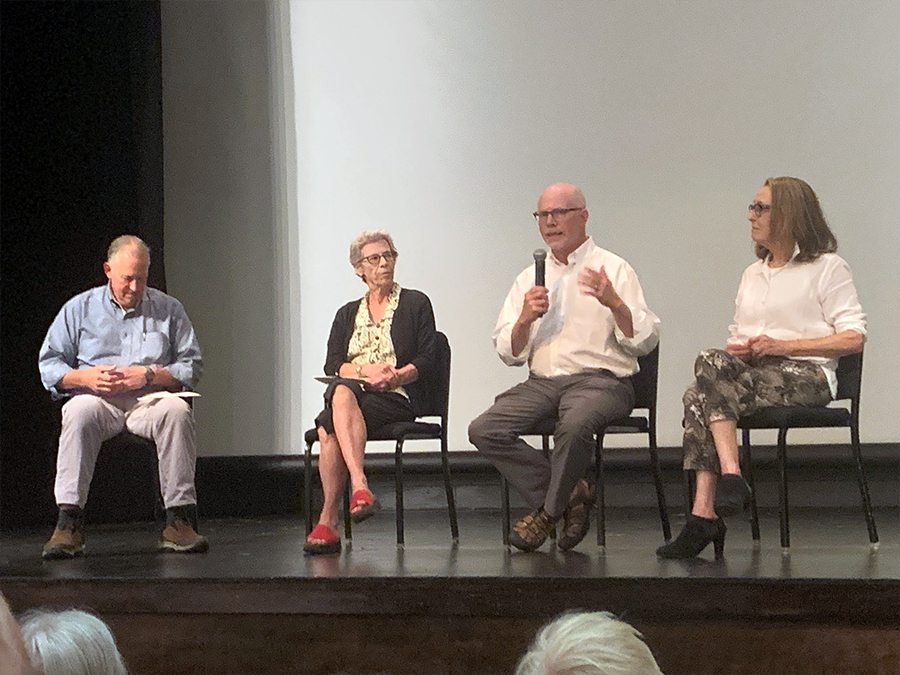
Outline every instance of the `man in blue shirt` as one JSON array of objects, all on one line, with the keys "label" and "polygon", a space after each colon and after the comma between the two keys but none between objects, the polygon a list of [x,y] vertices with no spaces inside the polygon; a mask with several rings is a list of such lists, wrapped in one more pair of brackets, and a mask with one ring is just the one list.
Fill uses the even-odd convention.
[{"label": "man in blue shirt", "polygon": [[156,442],[160,482],[167,522],[157,546],[161,551],[200,552],[208,550],[207,539],[198,534],[194,476],[196,455],[193,412],[183,397],[175,395],[146,399],[145,395],[160,392],[176,393],[191,390],[202,372],[201,354],[194,330],[179,300],[146,286],[150,261],[149,247],[136,236],[125,235],[113,240],[103,267],[109,283],[81,293],[67,302],[54,320],[40,349],[39,364],[42,382],[55,398],[70,397],[63,407],[54,495],[60,510],[56,528],[43,550],[44,559],[72,558],[84,552],[83,511],[100,445],[124,429]]}]

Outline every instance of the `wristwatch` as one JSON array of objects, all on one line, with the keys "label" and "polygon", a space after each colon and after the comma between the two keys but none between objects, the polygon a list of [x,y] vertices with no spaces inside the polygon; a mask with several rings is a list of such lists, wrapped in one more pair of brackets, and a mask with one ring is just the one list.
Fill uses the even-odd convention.
[{"label": "wristwatch", "polygon": [[149,386],[153,381],[155,377],[155,372],[151,366],[144,366],[145,370],[145,386]]}]

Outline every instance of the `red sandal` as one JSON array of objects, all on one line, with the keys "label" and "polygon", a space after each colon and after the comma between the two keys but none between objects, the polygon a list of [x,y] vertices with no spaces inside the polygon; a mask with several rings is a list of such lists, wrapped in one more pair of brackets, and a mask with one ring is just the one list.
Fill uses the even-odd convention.
[{"label": "red sandal", "polygon": [[353,523],[359,523],[374,515],[376,511],[380,508],[380,505],[371,492],[366,489],[361,489],[353,492],[350,503],[350,518]]},{"label": "red sandal", "polygon": [[340,536],[333,530],[327,526],[320,523],[316,525],[307,537],[304,546],[304,551],[306,555],[315,555],[340,553],[342,546]]}]

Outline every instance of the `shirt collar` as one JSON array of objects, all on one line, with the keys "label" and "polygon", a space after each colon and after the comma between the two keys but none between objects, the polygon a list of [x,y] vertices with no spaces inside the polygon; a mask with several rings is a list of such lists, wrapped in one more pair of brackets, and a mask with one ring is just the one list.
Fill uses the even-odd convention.
[{"label": "shirt collar", "polygon": [[127,310],[123,309],[115,299],[112,293],[110,283],[108,282],[105,287],[104,294],[105,299],[116,309],[123,312],[125,316],[129,315],[131,313],[136,313],[140,311],[147,296],[147,291],[146,287],[140,299],[135,307]]},{"label": "shirt collar", "polygon": [[564,264],[556,258],[552,251],[550,252],[549,259],[556,265],[562,267],[566,267],[570,265],[577,265],[584,261],[590,253],[594,250],[595,246],[591,236],[588,236],[585,242],[568,256],[568,265]]},{"label": "shirt collar", "polygon": [[[790,259],[788,261],[783,267],[787,267],[793,263],[800,252],[799,244],[795,244],[793,252]],[[768,264],[769,259],[771,258],[771,254],[768,254],[765,259],[761,261],[764,267],[768,269],[783,269],[781,268],[770,268]]]}]

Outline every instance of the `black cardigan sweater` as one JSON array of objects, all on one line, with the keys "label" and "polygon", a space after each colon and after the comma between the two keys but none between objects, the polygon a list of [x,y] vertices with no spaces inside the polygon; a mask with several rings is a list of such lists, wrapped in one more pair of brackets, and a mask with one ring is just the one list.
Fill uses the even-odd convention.
[{"label": "black cardigan sweater", "polygon": [[[427,410],[429,399],[428,392],[429,384],[435,364],[436,340],[436,330],[432,306],[427,295],[417,290],[402,288],[400,294],[397,308],[392,319],[391,337],[397,358],[397,369],[413,362],[418,372],[418,380],[403,386],[417,415],[421,415]],[[336,313],[329,336],[324,370],[327,375],[337,375],[340,367],[347,360],[347,353],[361,299],[343,305]]]}]

